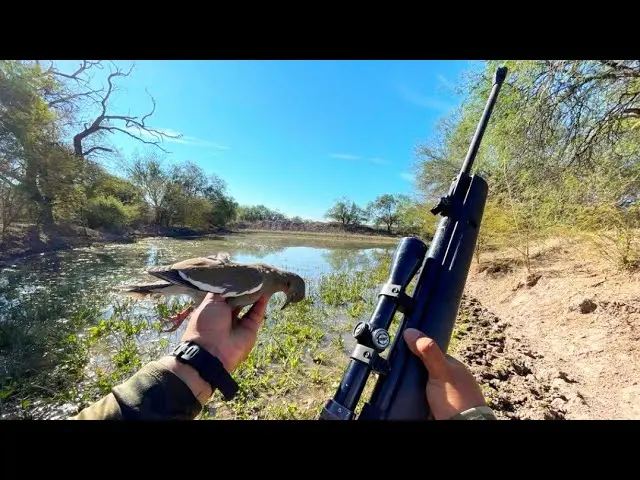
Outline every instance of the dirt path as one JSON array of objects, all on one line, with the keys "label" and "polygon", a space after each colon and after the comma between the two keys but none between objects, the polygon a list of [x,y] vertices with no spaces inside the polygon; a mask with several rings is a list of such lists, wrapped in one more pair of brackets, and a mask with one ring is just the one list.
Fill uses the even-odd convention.
[{"label": "dirt path", "polygon": [[538,356],[524,341],[511,339],[506,333],[509,325],[483,306],[477,299],[466,296],[462,300],[459,318],[449,352],[468,366],[480,384],[488,404],[500,419],[529,419],[533,420],[552,419],[565,419],[564,403],[568,400],[568,392],[560,385],[554,385],[550,380],[535,375],[535,366]]},{"label": "dirt path", "polygon": [[506,344],[522,344],[529,350],[529,362],[533,376],[539,381],[559,389],[563,393],[554,400],[553,408],[568,419],[640,419],[640,274],[619,273],[606,263],[597,259],[584,245],[576,242],[557,245],[538,256],[533,263],[529,286],[525,284],[526,275],[524,269],[495,268],[500,262],[492,261],[484,264],[484,268],[473,267],[467,285],[466,294],[477,298],[487,308],[505,322]]}]

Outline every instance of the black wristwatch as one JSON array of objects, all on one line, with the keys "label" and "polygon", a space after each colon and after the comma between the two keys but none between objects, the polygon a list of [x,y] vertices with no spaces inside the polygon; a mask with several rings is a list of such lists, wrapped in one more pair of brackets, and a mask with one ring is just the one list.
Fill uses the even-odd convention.
[{"label": "black wristwatch", "polygon": [[224,396],[226,400],[231,400],[237,392],[239,387],[224,367],[221,361],[196,343],[191,341],[181,343],[170,353],[179,361],[189,365],[195,369],[203,379],[209,383],[213,390],[218,389]]}]

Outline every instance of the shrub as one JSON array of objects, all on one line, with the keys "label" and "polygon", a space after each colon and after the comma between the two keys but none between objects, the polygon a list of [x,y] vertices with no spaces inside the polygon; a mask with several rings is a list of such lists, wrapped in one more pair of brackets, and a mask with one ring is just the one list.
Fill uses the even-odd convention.
[{"label": "shrub", "polygon": [[87,206],[86,217],[89,228],[104,228],[110,230],[118,230],[128,224],[132,212],[128,211],[127,207],[119,200],[112,196],[100,196],[90,199]]}]

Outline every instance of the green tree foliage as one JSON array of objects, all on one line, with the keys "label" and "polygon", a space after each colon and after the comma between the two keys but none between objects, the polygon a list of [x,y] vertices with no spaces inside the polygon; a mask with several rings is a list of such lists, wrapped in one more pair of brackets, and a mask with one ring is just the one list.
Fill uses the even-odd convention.
[{"label": "green tree foliage", "polygon": [[[408,201],[407,196],[396,194],[383,194],[378,197],[368,205],[367,209],[373,221],[377,226],[382,225],[386,227],[388,233],[391,233],[393,227],[397,226],[400,221],[402,206],[406,208]],[[410,218],[406,216],[410,212],[405,211],[405,215],[406,221]]]},{"label": "green tree foliage", "polygon": [[56,89],[56,85],[44,74],[38,65],[31,65],[15,61],[0,61],[0,141],[0,173],[3,184],[19,188],[30,202],[37,206],[37,212],[40,222],[47,225],[53,225],[53,205],[58,190],[66,190],[72,186],[78,165],[70,159],[70,153],[57,143],[55,120],[55,116],[44,100],[37,92],[42,88]]},{"label": "green tree foliage", "polygon": [[441,121],[435,136],[419,148],[418,172],[416,186],[424,199],[432,200],[445,193],[465,154],[491,87],[490,77],[499,63],[505,63],[510,70],[478,155],[475,170],[490,182],[490,196],[481,230],[479,249],[490,248],[499,244],[512,246],[520,253],[524,264],[528,266],[532,246],[558,230],[589,233],[604,251],[614,252],[619,266],[634,263],[633,245],[629,232],[640,226],[636,212],[640,174],[640,131],[637,127],[640,116],[640,61],[528,61],[486,62],[483,68],[470,73],[465,88],[467,96],[459,111]]},{"label": "green tree foliage", "polygon": [[436,217],[429,211],[430,205],[415,201],[404,195],[398,207],[398,219],[397,226],[398,232],[404,235],[418,235],[427,238],[432,238],[435,228]]},{"label": "green tree foliage", "polygon": [[325,215],[325,217],[341,223],[344,226],[359,225],[367,221],[369,217],[369,213],[366,209],[359,206],[353,201],[345,197],[336,200],[333,206],[329,208]]},{"label": "green tree foliage", "polygon": [[87,223],[90,228],[103,228],[109,230],[119,230],[129,223],[131,216],[126,207],[120,200],[112,196],[101,196],[103,195],[92,198],[88,201],[86,215]]},{"label": "green tree foliage", "polygon": [[[27,216],[34,212],[34,220],[46,228],[62,222],[83,222],[85,202],[94,194],[86,192],[94,164],[88,159],[114,151],[108,144],[109,137],[115,134],[122,134],[142,142],[158,146],[165,133],[150,128],[146,123],[155,109],[155,101],[151,97],[152,111],[143,117],[111,113],[111,102],[118,82],[130,74],[113,65],[107,70],[102,61],[83,61],[74,72],[60,72],[51,61],[46,68],[41,62],[0,60],[0,179],[2,183],[4,204],[11,198],[27,203],[27,208],[3,208],[3,212],[18,211]],[[105,86],[101,89],[91,84],[93,74],[104,72]],[[13,214],[2,218],[4,230],[15,219]]]},{"label": "green tree foliage", "polygon": [[269,208],[264,205],[256,205],[252,206],[240,206],[238,209],[238,220],[250,222],[263,221],[282,221],[287,220],[287,217],[281,212]]},{"label": "green tree foliage", "polygon": [[215,175],[207,175],[199,166],[192,162],[186,162],[169,165],[165,156],[161,156],[155,151],[148,151],[143,154],[136,153],[126,165],[130,180],[139,190],[153,212],[156,225],[166,226],[185,226],[199,228],[207,228],[213,226],[224,226],[236,217],[237,203],[227,194],[225,181]]}]

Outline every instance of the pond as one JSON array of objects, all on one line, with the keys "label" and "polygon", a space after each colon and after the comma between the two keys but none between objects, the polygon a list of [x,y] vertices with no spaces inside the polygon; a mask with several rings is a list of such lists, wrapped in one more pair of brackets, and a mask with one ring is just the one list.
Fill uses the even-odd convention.
[{"label": "pond", "polygon": [[[58,368],[54,360],[44,361],[43,357],[62,358],[50,349],[60,350],[58,343],[49,340],[64,332],[65,338],[75,339],[74,333],[82,337],[86,328],[100,318],[109,318],[124,295],[113,290],[116,285],[156,280],[144,272],[150,266],[170,264],[186,258],[211,255],[221,252],[228,252],[234,262],[264,262],[295,272],[302,276],[312,288],[319,278],[339,272],[351,273],[375,266],[380,260],[391,255],[396,244],[394,239],[370,239],[278,234],[237,234],[226,236],[190,239],[174,238],[148,238],[129,244],[115,244],[83,248],[29,258],[0,272],[0,382],[0,408],[26,378]],[[136,336],[136,341],[151,344],[160,341],[171,344],[177,342],[184,327],[170,334],[148,330]],[[10,357],[21,345],[30,347],[41,362],[21,365],[11,365]],[[70,326],[74,314],[93,304],[100,314],[87,323],[78,322]],[[154,301],[148,300],[136,306],[137,310],[158,320]],[[93,352],[90,363],[109,357],[108,350],[98,350]],[[33,405],[32,394],[26,402]]]}]

